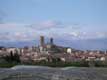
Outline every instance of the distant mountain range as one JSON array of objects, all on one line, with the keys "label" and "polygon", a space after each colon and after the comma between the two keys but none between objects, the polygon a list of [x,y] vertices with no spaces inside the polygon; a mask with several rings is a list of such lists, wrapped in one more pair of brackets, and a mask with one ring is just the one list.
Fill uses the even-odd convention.
[{"label": "distant mountain range", "polygon": [[[71,47],[76,49],[85,50],[98,50],[96,49],[101,50],[107,50],[107,39],[106,38],[98,39],[87,39],[83,40],[85,39],[81,40],[83,39],[77,40],[70,39],[72,40],[68,39],[70,40],[65,39],[57,38],[59,39],[55,39],[54,42],[56,45],[59,45],[67,47]],[[39,44],[39,40],[34,40],[30,41],[16,41],[12,42],[8,41],[0,41],[0,46],[9,47],[17,47],[32,46],[38,46]]]},{"label": "distant mountain range", "polygon": [[70,46],[70,47],[82,50],[107,50],[107,38],[104,38],[100,39],[85,39],[81,40],[83,39],[77,40],[71,40],[73,39],[69,40],[65,40],[61,39],[63,40],[60,39],[56,41],[56,43],[64,46]]}]

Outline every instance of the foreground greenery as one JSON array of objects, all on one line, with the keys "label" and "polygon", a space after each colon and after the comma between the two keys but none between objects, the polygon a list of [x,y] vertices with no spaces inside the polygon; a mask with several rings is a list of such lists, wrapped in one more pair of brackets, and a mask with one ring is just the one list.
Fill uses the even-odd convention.
[{"label": "foreground greenery", "polygon": [[19,64],[15,63],[0,63],[0,68],[10,68]]},{"label": "foreground greenery", "polygon": [[[93,62],[95,63],[91,64],[91,66],[90,66],[89,62],[79,61],[81,62],[51,62],[39,61],[41,62],[30,63],[26,63],[14,62],[10,62],[0,63],[0,67],[3,68],[8,68],[18,65],[27,65],[40,66],[44,66],[55,67],[107,67],[107,64],[103,63],[105,62]],[[94,65],[93,66],[93,64],[94,64]]]}]

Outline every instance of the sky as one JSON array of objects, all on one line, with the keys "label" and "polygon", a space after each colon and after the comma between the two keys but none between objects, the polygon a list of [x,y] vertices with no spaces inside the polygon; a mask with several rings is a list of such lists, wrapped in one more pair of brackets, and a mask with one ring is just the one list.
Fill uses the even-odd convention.
[{"label": "sky", "polygon": [[60,38],[66,40],[78,40],[97,39],[106,39],[107,37],[107,0],[0,0],[0,41],[29,41],[34,40],[40,36],[41,35],[43,35],[47,37],[53,37],[57,39]]}]

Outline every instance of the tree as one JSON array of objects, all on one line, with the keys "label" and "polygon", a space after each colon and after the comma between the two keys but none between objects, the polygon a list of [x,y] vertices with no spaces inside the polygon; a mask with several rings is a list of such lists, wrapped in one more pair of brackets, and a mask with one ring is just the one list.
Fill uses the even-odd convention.
[{"label": "tree", "polygon": [[20,57],[17,52],[13,54],[12,50],[10,53],[10,55],[5,56],[4,59],[9,62],[15,62],[19,63],[20,61]]}]

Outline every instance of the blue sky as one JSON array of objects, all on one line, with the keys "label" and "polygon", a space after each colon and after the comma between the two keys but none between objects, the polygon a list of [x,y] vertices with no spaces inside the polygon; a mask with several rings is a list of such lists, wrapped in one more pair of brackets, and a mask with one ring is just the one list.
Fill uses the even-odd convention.
[{"label": "blue sky", "polygon": [[50,20],[61,21],[65,23],[73,23],[90,24],[102,24],[106,23],[107,19],[107,4],[106,6],[107,1],[105,0],[66,0],[68,1],[64,0],[0,0],[0,10],[5,11],[3,12],[7,15],[5,21],[7,22],[24,23],[34,23],[40,21]]},{"label": "blue sky", "polygon": [[63,37],[67,39],[67,40],[76,39],[92,39],[107,38],[107,0],[0,0],[0,24],[0,38],[2,41],[7,40],[13,41],[22,40],[20,41],[27,40],[33,40],[37,38],[38,36],[43,35],[47,36],[48,37],[56,37],[54,38]]}]

